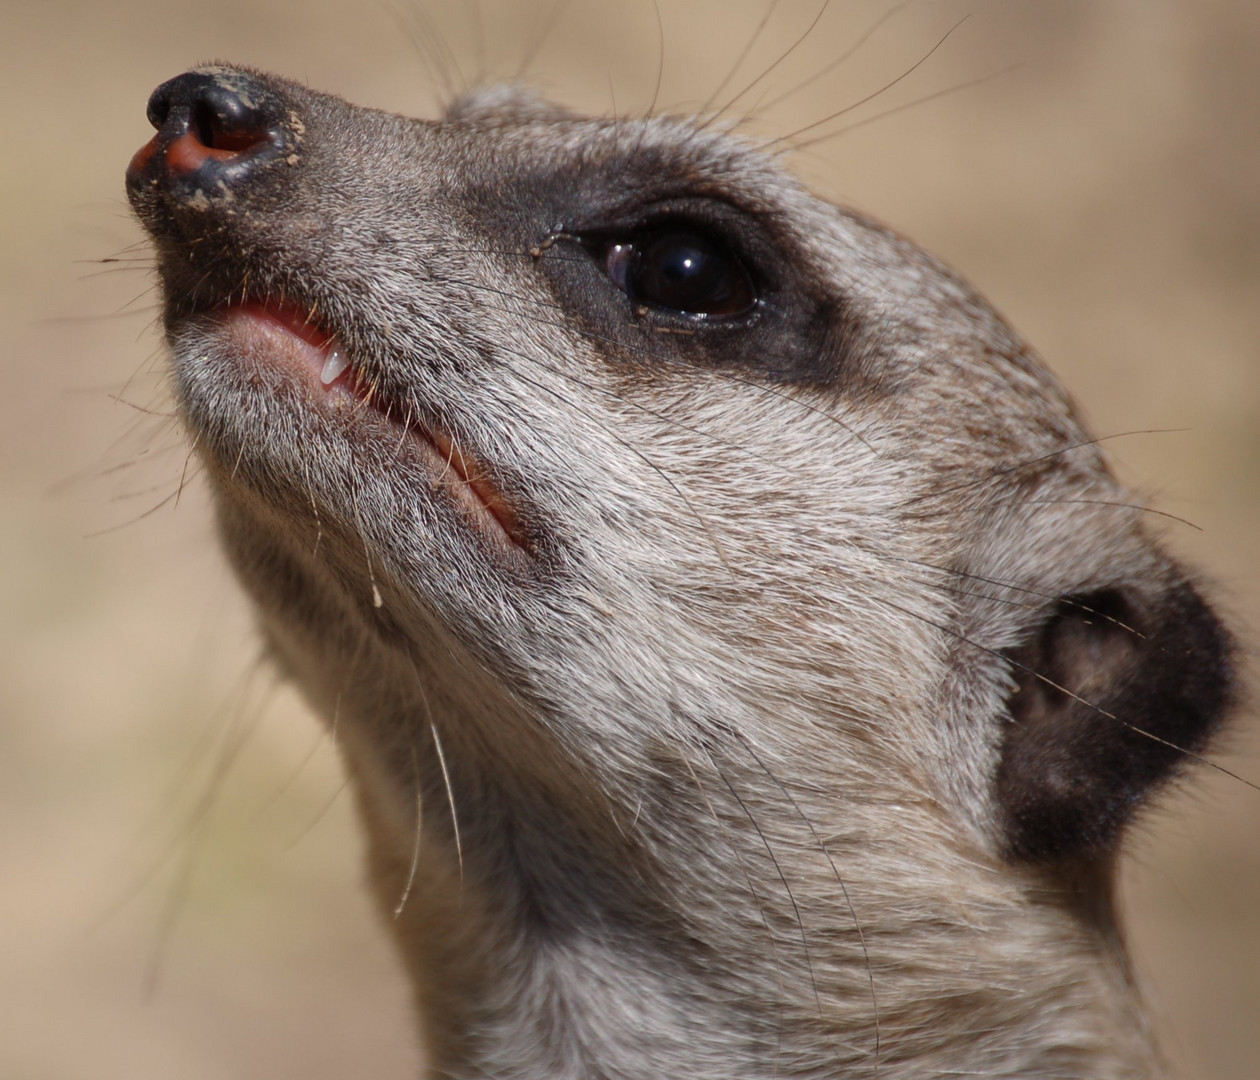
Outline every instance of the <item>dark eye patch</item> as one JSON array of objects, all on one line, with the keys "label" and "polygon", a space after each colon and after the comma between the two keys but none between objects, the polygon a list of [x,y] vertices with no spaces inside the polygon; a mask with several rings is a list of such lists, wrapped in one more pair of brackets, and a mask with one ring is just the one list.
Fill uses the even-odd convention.
[{"label": "dark eye patch", "polygon": [[[633,162],[611,183],[605,170],[551,178],[518,205],[497,190],[486,196],[491,215],[512,207],[511,228],[524,230],[508,243],[533,253],[536,270],[550,279],[557,306],[593,336],[604,359],[640,379],[646,372],[671,372],[675,361],[711,368],[737,369],[770,382],[798,382],[829,386],[862,378],[866,367],[857,339],[857,322],[830,280],[817,272],[788,223],[766,210],[750,209],[688,189],[693,180],[677,181],[678,192],[662,198],[659,168],[640,178],[652,199],[608,198],[608,192],[636,186],[638,163]],[[591,188],[591,175],[603,178],[603,187]],[[539,207],[539,191],[554,197]]]}]

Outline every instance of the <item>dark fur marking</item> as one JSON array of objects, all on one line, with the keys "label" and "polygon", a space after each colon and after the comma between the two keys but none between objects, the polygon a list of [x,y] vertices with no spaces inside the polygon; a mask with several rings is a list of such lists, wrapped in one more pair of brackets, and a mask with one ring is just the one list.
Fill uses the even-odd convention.
[{"label": "dark fur marking", "polygon": [[[590,173],[580,165],[564,165],[544,174],[534,165],[506,178],[498,178],[490,189],[465,191],[465,198],[481,209],[476,218],[490,240],[509,250],[530,250],[563,232],[566,236],[545,248],[538,262],[560,305],[581,320],[583,331],[595,335],[639,380],[677,359],[694,366],[735,369],[771,382],[824,387],[847,386],[862,374],[857,321],[821,271],[814,273],[809,257],[786,223],[759,206],[736,206],[718,194],[720,187],[704,175],[704,166],[686,158],[667,160],[658,152],[646,152]],[[700,230],[721,240],[746,266],[762,303],[749,317],[709,323],[660,311],[639,312],[583,247],[580,240],[617,238],[667,223]],[[620,178],[610,189],[608,177]]]},{"label": "dark fur marking", "polygon": [[1190,754],[1202,748],[1223,719],[1233,699],[1233,642],[1191,584],[1177,581],[1153,602],[1118,588],[1064,599],[1024,646],[1010,652],[1017,687],[1009,699],[1010,718],[996,780],[999,803],[1005,814],[1008,854],[1020,860],[1048,860],[1108,852],[1144,798]]}]

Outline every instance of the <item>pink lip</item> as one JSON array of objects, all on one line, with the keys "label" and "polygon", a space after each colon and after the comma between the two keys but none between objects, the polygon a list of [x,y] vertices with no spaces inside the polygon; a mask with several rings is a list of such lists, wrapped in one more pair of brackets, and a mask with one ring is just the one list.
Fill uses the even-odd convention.
[{"label": "pink lip", "polygon": [[248,351],[298,375],[315,393],[330,397],[348,397],[380,414],[394,425],[407,431],[427,454],[436,473],[435,481],[448,490],[473,521],[481,528],[499,534],[502,541],[517,547],[525,547],[519,520],[489,471],[477,458],[461,448],[449,433],[410,418],[404,420],[405,411],[382,397],[377,389],[351,362],[327,383],[322,379],[330,357],[338,347],[337,338],[321,327],[314,312],[308,313],[287,304],[248,302],[227,306],[219,311],[225,327],[233,335],[239,334]]},{"label": "pink lip", "polygon": [[307,343],[319,349],[325,348],[333,339],[331,335],[323,331],[316,320],[316,311],[304,314],[300,309],[290,305],[269,303],[263,304],[251,301],[229,307],[225,310],[230,314],[248,316],[277,323]]}]

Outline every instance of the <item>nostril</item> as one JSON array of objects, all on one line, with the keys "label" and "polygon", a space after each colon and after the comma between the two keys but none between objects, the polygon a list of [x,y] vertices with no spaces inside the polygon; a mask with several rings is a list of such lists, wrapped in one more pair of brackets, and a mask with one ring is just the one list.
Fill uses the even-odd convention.
[{"label": "nostril", "polygon": [[158,91],[151,96],[147,105],[146,116],[152,127],[156,130],[160,130],[165,124],[171,109],[170,97]]},{"label": "nostril", "polygon": [[205,148],[230,154],[246,151],[269,141],[267,129],[258,127],[230,125],[230,119],[220,114],[212,102],[203,98],[193,102],[189,118],[189,134]]},{"label": "nostril", "polygon": [[196,100],[190,111],[190,132],[203,147],[216,148],[215,133],[215,117],[207,102],[203,100]]}]

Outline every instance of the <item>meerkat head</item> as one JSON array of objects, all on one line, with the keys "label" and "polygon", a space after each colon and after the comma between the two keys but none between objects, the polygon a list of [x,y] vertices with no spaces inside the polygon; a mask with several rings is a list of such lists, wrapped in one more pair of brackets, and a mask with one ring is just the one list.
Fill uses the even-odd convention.
[{"label": "meerkat head", "polygon": [[[1110,857],[1135,809],[1210,738],[1233,698],[1232,642],[1191,581],[1150,536],[1141,505],[1115,479],[1064,391],[986,302],[942,265],[888,230],[809,195],[772,155],[700,119],[583,119],[509,87],[469,95],[432,123],[366,110],[254,71],[207,66],[163,84],[149,103],[156,135],[131,161],[127,190],[157,249],[177,397],[211,481],[224,540],[278,661],[340,730],[369,824],[378,887],[387,906],[415,887],[402,934],[424,1003],[457,1034],[431,1035],[441,1061],[518,1062],[562,1030],[568,1057],[544,1058],[551,1075],[644,1074],[748,1075],[790,1045],[799,1075],[837,1075],[824,1063],[923,1061],[1012,1075],[1100,1063],[1115,1009],[1064,1021],[1124,976],[1094,973]],[[652,1051],[618,1041],[616,1022],[543,1021],[543,1000],[578,1000],[585,988],[661,1021]],[[511,942],[520,972],[478,1005],[434,983],[457,965],[431,927],[458,940],[465,967],[492,966]],[[995,944],[997,927],[1024,950],[1057,949],[1045,1014],[1002,989],[1033,961]],[[463,909],[448,899],[457,861]]]}]

